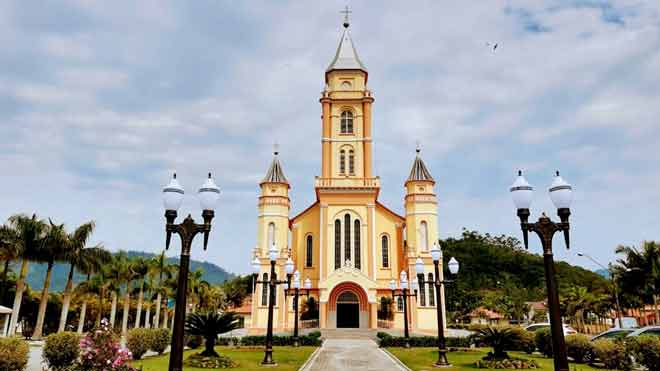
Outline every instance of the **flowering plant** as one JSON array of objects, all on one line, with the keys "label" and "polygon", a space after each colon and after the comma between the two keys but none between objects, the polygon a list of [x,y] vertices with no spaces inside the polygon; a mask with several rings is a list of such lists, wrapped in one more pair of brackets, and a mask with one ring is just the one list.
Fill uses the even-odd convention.
[{"label": "flowering plant", "polygon": [[117,337],[110,328],[107,320],[103,319],[100,327],[87,334],[80,342],[80,358],[78,362],[77,368],[83,370],[108,371],[138,371],[132,367],[128,363],[132,358],[131,352],[127,349],[121,347]]}]

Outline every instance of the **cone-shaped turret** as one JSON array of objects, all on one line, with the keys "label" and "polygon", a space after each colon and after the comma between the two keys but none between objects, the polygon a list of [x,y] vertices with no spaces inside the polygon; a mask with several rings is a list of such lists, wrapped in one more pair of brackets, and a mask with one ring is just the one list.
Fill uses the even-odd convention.
[{"label": "cone-shaped turret", "polygon": [[326,83],[327,81],[327,74],[336,70],[358,70],[363,71],[366,75],[368,72],[366,68],[360,59],[357,52],[350,34],[348,21],[345,19],[343,26],[345,27],[335,55],[333,59],[326,70]]},{"label": "cone-shaped turret", "polygon": [[284,174],[283,169],[278,157],[279,152],[275,150],[273,159],[271,164],[267,172],[265,177],[263,178],[261,183],[278,183],[289,184]]},{"label": "cone-shaped turret", "polygon": [[429,181],[434,182],[434,180],[426,166],[420,156],[420,151],[419,147],[416,151],[417,154],[412,166],[407,182],[414,181]]}]

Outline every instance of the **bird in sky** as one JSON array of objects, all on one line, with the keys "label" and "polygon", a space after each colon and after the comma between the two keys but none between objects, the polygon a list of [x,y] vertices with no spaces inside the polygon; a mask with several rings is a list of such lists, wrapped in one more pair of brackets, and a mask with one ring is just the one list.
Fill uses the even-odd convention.
[{"label": "bird in sky", "polygon": [[499,44],[498,43],[494,43],[488,42],[487,41],[486,46],[491,47],[494,52],[498,47]]}]

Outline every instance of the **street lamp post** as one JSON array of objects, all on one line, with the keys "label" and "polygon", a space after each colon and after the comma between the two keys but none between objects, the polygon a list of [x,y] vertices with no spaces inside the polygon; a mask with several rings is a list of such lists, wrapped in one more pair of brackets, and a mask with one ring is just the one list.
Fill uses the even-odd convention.
[{"label": "street lamp post", "polygon": [[[287,277],[287,280],[277,280],[275,269],[276,263],[279,257],[279,251],[274,243],[269,250],[270,268],[270,276],[268,281],[261,281],[257,280],[256,282],[262,284],[268,284],[269,291],[268,314],[267,331],[265,348],[264,353],[264,358],[261,363],[262,365],[269,366],[273,366],[277,365],[273,358],[273,310],[277,286],[281,284],[287,284],[290,282],[294,267],[294,264],[290,256],[285,263],[285,269]],[[254,261],[252,262],[253,274],[257,275],[260,271],[260,262],[258,257],[255,257]]]},{"label": "street lamp post", "polygon": [[410,348],[409,338],[408,315],[408,298],[413,297],[417,298],[417,289],[418,289],[416,281],[412,281],[410,290],[413,290],[413,293],[409,293],[407,274],[405,271],[401,271],[400,276],[400,288],[399,286],[400,293],[396,293],[397,288],[395,279],[390,281],[390,287],[392,294],[393,301],[396,297],[401,297],[403,300],[404,322],[404,330],[405,344],[406,348]]},{"label": "street lamp post", "polygon": [[[435,242],[430,252],[434,265],[435,275],[433,281],[424,280],[424,265],[421,257],[418,257],[415,264],[420,290],[424,290],[425,284],[434,285],[436,298],[436,311],[438,339],[438,359],[433,366],[437,367],[452,367],[448,361],[447,356],[446,340],[444,330],[443,304],[441,300],[441,291],[444,285],[448,283],[454,282],[454,280],[445,280],[440,278],[440,266],[442,259],[442,252]],[[459,263],[453,256],[448,263],[448,267],[452,275],[456,275],[459,270]]]},{"label": "street lamp post", "polygon": [[570,207],[572,199],[572,187],[560,176],[558,170],[549,190],[550,197],[557,210],[561,222],[555,223],[543,213],[536,223],[528,223],[530,213],[529,208],[532,200],[533,188],[526,180],[519,171],[518,176],[510,189],[514,203],[517,209],[517,214],[520,219],[525,248],[528,249],[528,232],[535,232],[539,237],[543,246],[545,275],[549,309],[555,371],[568,371],[568,360],[559,305],[559,300],[553,256],[552,243],[553,236],[557,232],[563,232],[566,248],[570,248],[569,239],[569,225]]},{"label": "street lamp post", "polygon": [[290,276],[286,285],[285,283],[285,295],[293,297],[294,315],[294,332],[293,337],[294,343],[294,347],[299,347],[299,323],[298,312],[299,310],[298,305],[300,296],[309,296],[309,292],[311,288],[311,281],[309,278],[305,279],[304,284],[304,292],[301,293],[300,283],[300,273],[296,270],[293,275],[293,286],[292,290]]},{"label": "street lamp post", "polygon": [[184,328],[186,309],[186,300],[190,255],[192,242],[197,234],[204,233],[204,250],[206,250],[216,203],[219,197],[220,191],[209,173],[206,181],[198,191],[200,202],[202,209],[203,224],[196,224],[190,214],[179,224],[174,223],[177,216],[177,211],[181,205],[184,195],[184,190],[178,182],[174,173],[170,182],[163,190],[163,200],[165,209],[166,227],[166,249],[169,249],[172,234],[178,234],[181,239],[181,250],[175,311],[169,366],[169,371],[182,371],[184,340]]},{"label": "street lamp post", "polygon": [[623,328],[622,319],[622,313],[620,305],[618,290],[618,286],[616,278],[616,272],[612,269],[611,265],[605,266],[589,255],[578,251],[577,255],[581,257],[585,257],[587,258],[599,266],[605,269],[609,272],[612,281],[613,287],[613,291],[615,299],[615,308],[617,313],[617,317],[619,328]]}]

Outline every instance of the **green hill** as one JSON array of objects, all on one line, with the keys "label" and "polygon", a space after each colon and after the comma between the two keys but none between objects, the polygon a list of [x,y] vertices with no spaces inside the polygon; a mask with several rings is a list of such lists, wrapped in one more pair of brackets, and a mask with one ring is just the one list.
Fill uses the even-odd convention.
[{"label": "green hill", "polygon": [[[234,274],[228,272],[224,269],[212,263],[203,261],[191,260],[191,272],[199,268],[204,269],[204,279],[212,284],[219,284],[234,277]],[[27,281],[31,289],[37,291],[41,290],[46,272],[46,264],[30,263],[27,277]],[[50,291],[53,292],[60,292],[64,290],[66,283],[69,268],[69,264],[59,263],[54,266]],[[156,254],[144,252],[128,251],[128,255],[131,257],[141,256],[147,258],[154,258]],[[87,278],[79,273],[74,276],[75,283],[83,281]],[[20,264],[16,263],[12,265],[13,272],[17,272],[20,268]],[[168,258],[169,263],[178,264],[179,258]]]}]

